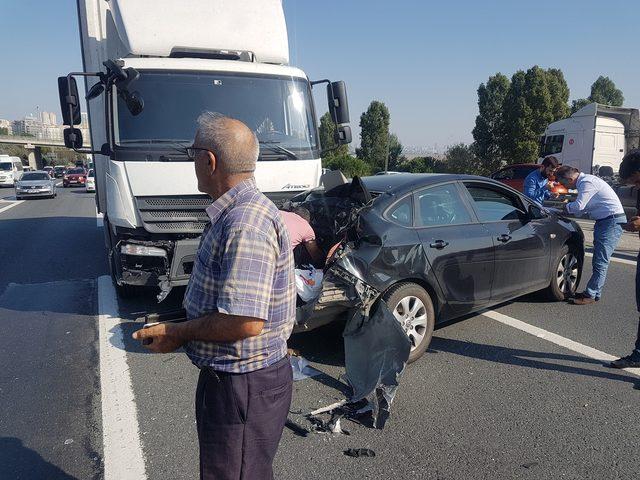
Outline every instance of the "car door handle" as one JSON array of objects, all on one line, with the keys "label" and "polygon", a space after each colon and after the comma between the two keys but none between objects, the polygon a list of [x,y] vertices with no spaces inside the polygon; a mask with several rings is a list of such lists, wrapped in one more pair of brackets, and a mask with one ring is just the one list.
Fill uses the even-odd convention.
[{"label": "car door handle", "polygon": [[430,245],[429,245],[431,248],[442,249],[449,245],[449,243],[445,241],[441,240],[437,240],[437,241],[430,243]]},{"label": "car door handle", "polygon": [[513,238],[509,235],[507,234],[503,234],[498,237],[497,238],[498,241],[505,243],[512,239]]}]

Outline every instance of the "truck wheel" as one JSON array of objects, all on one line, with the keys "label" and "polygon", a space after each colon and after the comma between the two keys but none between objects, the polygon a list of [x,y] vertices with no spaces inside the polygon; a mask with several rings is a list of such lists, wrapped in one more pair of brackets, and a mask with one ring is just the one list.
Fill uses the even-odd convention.
[{"label": "truck wheel", "polygon": [[412,343],[408,363],[412,363],[422,356],[430,344],[435,324],[435,314],[432,301],[428,293],[420,285],[410,282],[406,282],[395,285],[383,295],[383,300],[400,324]]},{"label": "truck wheel", "polygon": [[553,266],[551,273],[550,284],[544,291],[545,296],[552,301],[562,301],[575,294],[580,281],[582,270],[582,266],[579,259],[574,250],[570,249],[569,245],[564,245],[561,250]]}]

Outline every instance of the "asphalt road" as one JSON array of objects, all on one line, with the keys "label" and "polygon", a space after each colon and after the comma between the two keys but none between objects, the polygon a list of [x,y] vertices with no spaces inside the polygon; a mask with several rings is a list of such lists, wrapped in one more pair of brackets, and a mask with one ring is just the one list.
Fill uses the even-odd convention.
[{"label": "asphalt road", "polygon": [[[576,345],[591,347],[610,355],[624,355],[630,352],[638,323],[634,300],[634,264],[613,261],[603,299],[595,306],[581,307],[545,302],[531,295],[492,310],[509,317],[476,315],[438,329],[427,355],[404,371],[388,424],[382,432],[349,422],[342,423],[351,435],[311,434],[302,438],[286,428],[275,464],[276,479],[377,478],[474,479],[518,478],[617,479],[636,478],[639,467],[640,392],[633,388],[639,377],[630,372],[613,370],[576,351]],[[121,459],[138,456],[147,479],[197,478],[197,446],[193,412],[196,372],[183,354],[149,355],[129,337],[138,327],[137,312],[177,306],[182,292],[176,291],[158,307],[151,295],[126,302],[116,302],[107,281],[100,221],[96,221],[92,195],[61,189],[57,199],[26,201],[10,208],[12,191],[0,189],[0,250],[3,260],[0,272],[0,447],[0,478],[101,479]],[[339,325],[292,337],[291,345],[324,374],[295,383],[291,419],[305,427],[310,427],[302,414],[343,398],[343,352]],[[373,448],[376,458],[348,458],[341,453],[347,448]],[[638,248],[638,237],[626,235],[622,259]],[[111,405],[114,392],[130,399]],[[590,262],[588,257],[584,277],[588,277]],[[100,329],[108,329],[105,341]],[[508,318],[506,325],[495,318]]]}]

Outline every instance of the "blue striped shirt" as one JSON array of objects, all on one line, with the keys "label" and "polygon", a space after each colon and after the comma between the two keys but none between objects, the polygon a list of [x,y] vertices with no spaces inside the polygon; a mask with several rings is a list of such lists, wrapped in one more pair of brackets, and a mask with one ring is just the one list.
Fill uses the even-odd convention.
[{"label": "blue striped shirt", "polygon": [[289,236],[276,206],[258,190],[253,180],[244,180],[208,206],[207,211],[211,221],[204,229],[183,303],[189,319],[201,317],[214,312],[262,319],[265,323],[262,332],[256,336],[234,342],[214,342],[190,341],[184,348],[192,362],[199,367],[208,366],[216,370],[235,373],[244,373],[264,368],[282,359],[287,351],[286,343],[294,325],[296,297],[293,260]]}]

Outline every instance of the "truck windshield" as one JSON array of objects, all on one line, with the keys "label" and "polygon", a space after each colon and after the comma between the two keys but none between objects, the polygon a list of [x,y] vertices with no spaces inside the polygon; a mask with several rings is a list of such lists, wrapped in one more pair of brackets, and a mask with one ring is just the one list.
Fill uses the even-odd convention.
[{"label": "truck windshield", "polygon": [[12,163],[6,162],[2,162],[4,163],[0,163],[0,171],[11,171],[12,169]]},{"label": "truck windshield", "polygon": [[144,109],[138,116],[131,115],[123,100],[118,97],[115,131],[115,143],[121,147],[142,145],[162,147],[171,144],[192,145],[198,116],[205,111],[217,112],[242,121],[254,130],[261,144],[261,158],[312,159],[318,157],[318,144],[308,82],[300,78],[197,72],[199,73],[147,72],[141,71],[138,79],[129,86],[129,91],[137,91],[144,100]]}]

